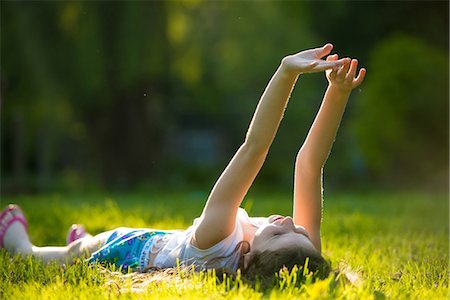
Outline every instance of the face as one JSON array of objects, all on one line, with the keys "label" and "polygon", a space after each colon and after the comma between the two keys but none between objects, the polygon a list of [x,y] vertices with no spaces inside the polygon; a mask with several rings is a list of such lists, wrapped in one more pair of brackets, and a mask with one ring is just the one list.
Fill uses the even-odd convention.
[{"label": "face", "polygon": [[269,217],[268,224],[260,227],[256,232],[252,243],[251,250],[262,252],[267,250],[272,251],[276,251],[283,248],[301,248],[310,250],[315,252],[317,251],[308,237],[306,230],[301,226],[295,225],[291,217],[283,217],[279,215],[274,215]]}]

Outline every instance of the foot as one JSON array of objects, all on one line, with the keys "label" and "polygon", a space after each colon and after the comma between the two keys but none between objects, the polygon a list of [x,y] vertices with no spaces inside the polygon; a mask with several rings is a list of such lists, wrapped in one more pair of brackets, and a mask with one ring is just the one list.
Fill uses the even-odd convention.
[{"label": "foot", "polygon": [[17,205],[11,204],[0,213],[0,248],[5,248],[11,252],[15,252],[16,248],[24,241],[28,241],[28,224],[21,209]]},{"label": "foot", "polygon": [[74,241],[75,241],[88,235],[83,225],[77,224],[73,224],[69,230],[67,234],[66,241],[67,245],[68,245]]}]

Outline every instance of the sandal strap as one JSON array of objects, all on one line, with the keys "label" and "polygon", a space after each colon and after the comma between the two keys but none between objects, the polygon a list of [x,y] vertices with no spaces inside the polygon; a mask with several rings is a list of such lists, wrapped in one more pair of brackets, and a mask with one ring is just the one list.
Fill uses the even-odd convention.
[{"label": "sandal strap", "polygon": [[[11,203],[6,209],[1,212],[0,217],[0,248],[3,248],[4,245],[3,240],[6,233],[11,224],[17,221],[21,223],[22,223],[26,230],[27,232],[28,230],[28,224],[21,210],[17,205],[12,205]],[[14,211],[18,211],[21,213],[17,215],[14,215]],[[8,220],[8,216],[10,216],[9,218]]]},{"label": "sandal strap", "polygon": [[83,225],[77,224],[73,224],[69,230],[68,235],[67,233],[66,241],[67,245],[79,239],[85,235],[86,233],[86,231]]}]

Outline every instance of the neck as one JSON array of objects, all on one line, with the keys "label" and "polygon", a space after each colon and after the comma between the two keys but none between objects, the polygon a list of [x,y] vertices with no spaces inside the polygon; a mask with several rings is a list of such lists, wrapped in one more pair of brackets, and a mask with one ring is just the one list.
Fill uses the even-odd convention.
[{"label": "neck", "polygon": [[249,225],[247,226],[243,226],[244,230],[244,240],[248,242],[251,246],[252,244],[255,233],[258,228],[252,224],[246,223]]}]

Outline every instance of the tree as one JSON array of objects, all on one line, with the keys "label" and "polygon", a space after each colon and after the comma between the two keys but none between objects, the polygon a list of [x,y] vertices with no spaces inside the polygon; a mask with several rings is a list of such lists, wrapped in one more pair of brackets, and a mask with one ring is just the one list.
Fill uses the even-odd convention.
[{"label": "tree", "polygon": [[440,49],[432,46],[419,39],[402,35],[394,35],[384,40],[373,50],[368,65],[368,76],[362,90],[360,99],[355,106],[354,116],[351,125],[356,135],[358,143],[365,159],[365,163],[372,174],[378,178],[383,177],[385,181],[407,182],[411,183],[424,182],[436,180],[436,175],[446,178],[448,167],[448,86],[449,82],[448,71],[449,63],[447,53]]}]

